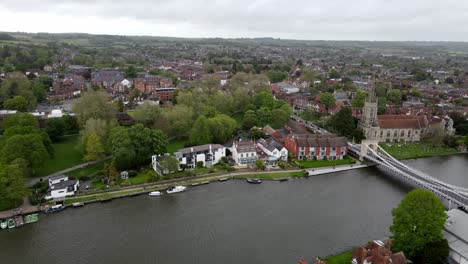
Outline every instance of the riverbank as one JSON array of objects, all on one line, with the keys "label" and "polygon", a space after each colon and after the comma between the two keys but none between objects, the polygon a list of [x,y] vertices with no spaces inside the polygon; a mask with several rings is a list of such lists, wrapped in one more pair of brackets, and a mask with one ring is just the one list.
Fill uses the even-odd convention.
[{"label": "riverbank", "polygon": [[298,170],[282,170],[265,172],[267,171],[253,171],[232,173],[211,175],[206,175],[194,177],[188,177],[163,181],[152,183],[147,183],[139,185],[119,188],[114,190],[105,190],[87,194],[80,195],[64,199],[64,204],[68,205],[77,202],[87,203],[105,201],[112,199],[120,198],[139,195],[151,192],[164,190],[170,186],[175,185],[193,185],[193,186],[210,183],[210,182],[229,179],[237,179],[256,178],[264,180],[277,180],[313,176],[330,173],[356,169],[367,167],[368,165],[353,165],[348,165],[324,167],[316,169]]},{"label": "riverbank", "polygon": [[351,263],[352,255],[352,250],[348,250],[341,253],[331,256],[322,259],[328,264],[347,264]]}]

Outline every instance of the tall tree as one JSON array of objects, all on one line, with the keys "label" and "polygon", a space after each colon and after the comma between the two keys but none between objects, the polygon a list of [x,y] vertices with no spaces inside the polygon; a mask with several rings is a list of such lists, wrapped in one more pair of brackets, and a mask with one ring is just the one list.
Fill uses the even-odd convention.
[{"label": "tall tree", "polygon": [[36,106],[37,102],[33,92],[31,82],[24,74],[20,73],[14,73],[9,75],[1,82],[0,87],[0,105],[4,105],[5,101],[16,96],[21,96],[27,100],[28,104],[28,108],[33,108]]},{"label": "tall tree", "polygon": [[23,197],[26,193],[26,189],[24,183],[22,168],[16,164],[10,164],[8,165],[0,164],[0,211],[10,209],[20,205]]},{"label": "tall tree", "polygon": [[320,102],[325,105],[325,106],[327,109],[335,104],[336,100],[332,93],[328,93],[330,92],[325,92],[320,95]]},{"label": "tall tree", "polygon": [[437,196],[429,191],[420,189],[409,192],[401,202],[398,207],[392,210],[393,219],[393,223],[389,230],[392,232],[392,248],[396,251],[403,251],[408,257],[413,257],[428,244],[443,239],[442,233],[447,216],[444,206]]},{"label": "tall tree", "polygon": [[1,151],[1,160],[5,163],[10,163],[18,159],[25,160],[27,168],[31,169],[33,175],[36,169],[42,166],[45,161],[49,158],[49,154],[46,148],[43,143],[43,138],[38,134],[31,134],[21,135],[17,134],[7,139]]},{"label": "tall tree", "polygon": [[195,145],[199,145],[211,143],[213,138],[209,127],[208,126],[208,120],[205,116],[201,115],[197,119],[194,124],[192,130],[191,128],[190,140],[191,144]]},{"label": "tall tree", "polygon": [[65,132],[65,124],[62,118],[50,118],[46,120],[45,125],[45,129],[50,139],[54,142],[58,141],[64,134]]},{"label": "tall tree", "polygon": [[398,89],[394,89],[390,91],[387,96],[387,99],[393,103],[399,105],[401,102],[402,98],[402,94],[400,90]]},{"label": "tall tree", "polygon": [[83,127],[89,119],[100,119],[108,121],[115,119],[116,109],[114,105],[110,102],[110,98],[105,92],[101,91],[96,91],[90,90],[83,93],[79,101],[73,105],[73,110],[77,117],[79,125]]},{"label": "tall tree", "polygon": [[367,94],[366,92],[362,90],[358,90],[353,100],[352,101],[352,105],[353,107],[362,108],[364,105]]},{"label": "tall tree", "polygon": [[159,163],[160,167],[161,167],[162,171],[166,172],[167,171],[168,173],[177,172],[179,168],[179,162],[177,158],[173,156],[164,156]]},{"label": "tall tree", "polygon": [[353,134],[355,129],[356,129],[356,125],[353,117],[351,109],[348,107],[344,107],[346,108],[343,108],[330,119],[329,124],[337,133],[343,136],[352,137]]},{"label": "tall tree", "polygon": [[184,105],[176,105],[170,109],[167,113],[168,120],[171,126],[171,135],[180,138],[184,137],[189,134],[190,131],[194,122],[194,114],[191,108]]},{"label": "tall tree", "polygon": [[97,160],[101,159],[105,157],[105,148],[101,138],[94,132],[90,132],[92,133],[88,134],[84,141],[84,146],[85,150],[84,161],[88,161]]},{"label": "tall tree", "polygon": [[289,121],[290,117],[290,116],[288,113],[281,109],[274,109],[271,113],[272,117],[271,126],[274,128],[281,128]]},{"label": "tall tree", "polygon": [[12,110],[16,110],[21,112],[25,112],[27,111],[29,106],[29,102],[22,96],[14,96],[13,98],[9,99],[7,99],[4,103],[4,108],[7,109]]}]

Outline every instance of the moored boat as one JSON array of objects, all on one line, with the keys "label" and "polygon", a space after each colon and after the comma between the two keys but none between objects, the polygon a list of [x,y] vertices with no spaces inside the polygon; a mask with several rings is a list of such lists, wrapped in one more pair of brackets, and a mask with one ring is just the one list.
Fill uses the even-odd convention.
[{"label": "moored boat", "polygon": [[6,229],[8,226],[8,222],[5,218],[5,220],[1,220],[0,223],[0,229]]},{"label": "moored boat", "polygon": [[255,184],[260,184],[262,181],[260,179],[252,178],[248,178],[247,181],[248,183]]},{"label": "moored boat", "polygon": [[8,219],[7,225],[9,229],[11,229],[16,227],[16,223],[14,219],[13,218],[9,218],[11,219]]},{"label": "moored boat", "polygon": [[16,227],[20,227],[20,226],[24,225],[24,220],[22,215],[17,215],[13,218],[15,219]]},{"label": "moored boat", "polygon": [[82,202],[76,202],[71,204],[73,205],[71,206],[76,207],[80,207],[84,206],[84,203]]},{"label": "moored boat", "polygon": [[24,223],[26,224],[33,223],[38,221],[38,217],[39,218],[37,213],[33,214],[32,214],[24,216]]},{"label": "moored boat", "polygon": [[52,213],[61,211],[65,209],[65,206],[64,206],[60,204],[59,205],[55,205],[50,207],[47,207],[44,211],[44,213]]},{"label": "moored boat", "polygon": [[181,192],[185,191],[187,187],[185,186],[170,186],[169,188],[168,186],[167,193],[171,194],[169,193],[174,193]]},{"label": "moored boat", "polygon": [[149,193],[149,196],[160,196],[162,193],[159,191],[153,191]]},{"label": "moored boat", "polygon": [[223,182],[228,180],[228,178],[221,178],[217,181]]}]

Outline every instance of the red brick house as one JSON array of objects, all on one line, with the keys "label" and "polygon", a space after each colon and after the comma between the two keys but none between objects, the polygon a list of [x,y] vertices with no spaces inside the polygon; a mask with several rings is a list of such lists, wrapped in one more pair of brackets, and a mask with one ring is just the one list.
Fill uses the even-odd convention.
[{"label": "red brick house", "polygon": [[157,88],[151,93],[155,96],[161,100],[166,101],[170,101],[172,100],[174,96],[174,92],[176,88]]},{"label": "red brick house", "polygon": [[330,160],[337,160],[341,159],[348,154],[348,146],[346,138],[330,134],[331,135],[302,134],[291,133],[284,138],[284,145],[289,152],[298,160],[321,160],[325,159]]},{"label": "red brick house", "polygon": [[363,247],[359,247],[355,249],[352,255],[352,259],[351,264],[368,264],[370,263],[375,264],[406,264],[407,262],[406,258],[403,252],[400,252],[392,254],[389,243],[385,243],[379,240],[375,240],[371,242],[367,248]]}]

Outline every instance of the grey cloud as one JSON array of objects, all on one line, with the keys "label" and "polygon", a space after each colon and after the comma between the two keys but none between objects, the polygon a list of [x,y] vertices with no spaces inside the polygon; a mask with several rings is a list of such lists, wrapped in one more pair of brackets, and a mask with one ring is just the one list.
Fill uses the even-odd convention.
[{"label": "grey cloud", "polygon": [[[45,15],[52,14],[69,15],[75,17],[95,16],[105,19],[122,18],[142,22],[148,25],[161,26],[170,25],[181,29],[174,32],[173,36],[191,36],[189,30],[194,29],[214,38],[220,34],[224,37],[245,37],[266,36],[305,39],[355,39],[378,40],[468,40],[468,30],[465,26],[468,22],[468,1],[454,0],[309,0],[259,0],[255,1],[243,0],[232,1],[222,0],[211,1],[207,0],[175,0],[167,1],[157,0],[153,1],[135,0],[130,1],[118,0],[70,0],[66,1],[44,0],[0,0],[0,7],[15,12],[41,12]],[[156,31],[146,33],[150,35],[158,35]],[[131,32],[122,32],[119,34],[134,34]]]}]

